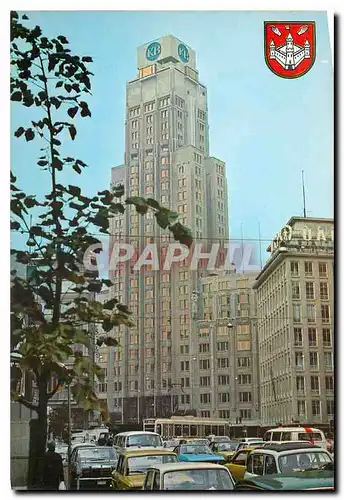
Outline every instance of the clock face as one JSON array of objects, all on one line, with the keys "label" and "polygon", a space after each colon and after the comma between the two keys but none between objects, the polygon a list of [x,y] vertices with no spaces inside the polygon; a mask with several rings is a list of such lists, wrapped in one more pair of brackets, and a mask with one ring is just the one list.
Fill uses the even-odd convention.
[{"label": "clock face", "polygon": [[146,57],[149,61],[153,61],[157,59],[161,53],[161,45],[157,42],[153,42],[147,47],[146,52]]},{"label": "clock face", "polygon": [[187,63],[189,60],[189,52],[187,48],[184,44],[179,44],[178,49],[178,54],[181,60],[185,63]]}]

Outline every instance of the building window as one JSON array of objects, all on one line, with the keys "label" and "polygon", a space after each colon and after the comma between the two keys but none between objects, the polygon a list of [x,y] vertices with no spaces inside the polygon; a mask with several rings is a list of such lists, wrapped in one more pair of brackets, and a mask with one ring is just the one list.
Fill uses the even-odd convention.
[{"label": "building window", "polygon": [[211,401],[211,395],[208,393],[204,393],[206,394],[200,394],[200,400],[201,404],[209,404]]},{"label": "building window", "polygon": [[311,382],[311,391],[314,393],[319,394],[319,377],[317,376],[311,376],[310,380]]},{"label": "building window", "polygon": [[293,304],[293,319],[294,323],[300,323],[301,321],[301,305],[299,304]]},{"label": "building window", "polygon": [[137,107],[131,108],[129,111],[129,116],[131,117],[138,116],[140,113],[140,108],[139,106]]},{"label": "building window", "polygon": [[332,353],[328,352],[325,352],[324,355],[324,362],[325,370],[333,370],[333,362]]},{"label": "building window", "polygon": [[314,292],[314,283],[312,282],[306,282],[306,299],[313,300],[314,300],[315,297]]},{"label": "building window", "polygon": [[245,335],[250,334],[250,329],[248,324],[239,324],[241,325],[237,325],[237,334],[241,334]]},{"label": "building window", "polygon": [[201,411],[201,417],[204,418],[210,418],[210,411]]},{"label": "building window", "polygon": [[181,371],[189,371],[189,361],[181,361]]},{"label": "building window", "polygon": [[304,367],[304,356],[302,352],[295,352],[295,365],[297,369],[303,369]]},{"label": "building window", "polygon": [[328,295],[328,286],[327,282],[320,282],[320,299],[323,300],[328,300],[329,296]]},{"label": "building window", "polygon": [[168,133],[162,133],[161,138],[163,140],[168,140],[169,136]]},{"label": "building window", "polygon": [[241,385],[247,385],[252,383],[252,378],[251,374],[239,374],[238,377],[238,384]]},{"label": "building window", "polygon": [[310,367],[314,369],[318,369],[318,353],[314,351],[310,351],[312,352],[309,352],[309,357]]},{"label": "building window", "polygon": [[318,400],[312,400],[312,415],[315,416],[320,416],[320,401]]},{"label": "building window", "polygon": [[327,277],[327,264],[325,263],[319,263],[319,277]]},{"label": "building window", "polygon": [[151,102],[146,104],[145,104],[144,108],[145,112],[153,111],[155,107],[155,102]]},{"label": "building window", "polygon": [[327,413],[328,417],[329,415],[333,416],[334,414],[334,400],[327,400]]},{"label": "building window", "polygon": [[312,276],[313,274],[313,263],[310,261],[308,261],[304,263],[305,275],[308,276]]},{"label": "building window", "polygon": [[332,376],[326,376],[325,379],[325,383],[326,391],[334,391],[334,377]]},{"label": "building window", "polygon": [[200,344],[199,347],[199,352],[201,353],[205,353],[210,351],[210,345],[208,344]]},{"label": "building window", "polygon": [[202,359],[204,360],[200,360],[200,369],[203,370],[209,370],[210,368],[210,360],[208,359]]},{"label": "building window", "polygon": [[210,377],[208,376],[204,376],[206,377],[200,377],[200,386],[203,387],[210,386]]},{"label": "building window", "polygon": [[168,118],[168,110],[163,110],[161,113],[161,118],[166,118],[164,119]]},{"label": "building window", "polygon": [[308,328],[308,336],[309,346],[312,347],[316,347],[317,345],[317,335],[316,328]]},{"label": "building window", "polygon": [[221,386],[225,385],[229,385],[230,381],[230,379],[229,375],[222,375],[218,376],[218,385],[222,385]]},{"label": "building window", "polygon": [[230,410],[219,410],[219,418],[228,419],[230,418]]},{"label": "building window", "polygon": [[170,105],[170,97],[166,97],[161,99],[160,100],[160,107],[165,107],[169,105]]},{"label": "building window", "polygon": [[218,394],[219,398],[219,402],[222,403],[226,403],[230,401],[230,393],[220,393]]},{"label": "building window", "polygon": [[251,402],[252,400],[252,393],[250,392],[240,392],[239,395],[239,401],[242,402]]},{"label": "building window", "polygon": [[291,275],[292,276],[299,276],[299,263],[294,261],[293,261],[291,263],[290,261]]},{"label": "building window", "polygon": [[239,357],[237,361],[238,365],[238,368],[249,368],[250,366],[250,358],[248,357]]},{"label": "building window", "polygon": [[300,328],[294,328],[294,346],[302,346],[303,344],[302,333],[302,329]]},{"label": "building window", "polygon": [[330,321],[330,310],[329,305],[325,304],[322,304],[321,307],[321,314],[322,322],[325,323],[329,323]]},{"label": "building window", "polygon": [[240,418],[243,419],[251,419],[252,417],[252,413],[251,409],[240,409]]},{"label": "building window", "polygon": [[331,335],[331,331],[329,328],[325,328],[322,330],[323,338],[323,346],[326,347],[330,347],[332,346]]},{"label": "building window", "polygon": [[237,344],[237,349],[238,351],[245,350],[250,350],[251,348],[251,342],[249,341],[238,341]]},{"label": "building window", "polygon": [[296,384],[297,392],[302,393],[304,393],[305,389],[305,380],[303,376],[297,376],[296,379]]},{"label": "building window", "polygon": [[181,345],[180,348],[180,354],[189,354],[189,345]]},{"label": "building window", "polygon": [[295,299],[300,299],[300,283],[295,281],[293,282],[292,283],[292,298]]},{"label": "building window", "polygon": [[297,408],[298,416],[302,416],[306,415],[306,405],[305,401],[301,400],[300,400],[298,401],[297,402]]},{"label": "building window", "polygon": [[227,358],[221,358],[217,360],[217,364],[218,368],[228,368],[229,366],[229,359]]},{"label": "building window", "polygon": [[228,342],[218,342],[217,345],[217,350],[220,351],[228,351]]},{"label": "building window", "polygon": [[307,311],[307,317],[308,323],[315,323],[315,305],[313,304],[308,304],[306,305]]}]

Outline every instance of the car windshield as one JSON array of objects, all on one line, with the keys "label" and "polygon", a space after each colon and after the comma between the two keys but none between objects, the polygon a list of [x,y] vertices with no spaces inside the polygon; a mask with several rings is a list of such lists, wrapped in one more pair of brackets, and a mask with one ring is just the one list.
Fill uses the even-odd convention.
[{"label": "car windshield", "polygon": [[198,445],[209,446],[209,443],[207,439],[191,439],[193,440],[188,440],[187,443],[189,445]]},{"label": "car windshield", "polygon": [[176,448],[174,447],[178,446],[179,442],[176,440],[169,440],[171,441],[166,441],[164,444],[165,447]]},{"label": "car windshield", "polygon": [[78,452],[80,461],[82,462],[89,461],[99,461],[116,460],[117,456],[116,452],[113,448],[101,447],[97,448],[95,447],[93,448],[84,448],[86,449],[81,448]]},{"label": "car windshield", "polygon": [[177,462],[177,458],[175,454],[168,455],[170,454],[163,454],[159,455],[155,455],[135,456],[128,458],[128,468],[127,475],[140,474],[145,474],[146,470],[150,467],[154,466],[158,464],[173,463]]},{"label": "car windshield", "polygon": [[221,452],[226,451],[235,451],[237,447],[237,443],[229,443],[225,442],[227,443],[219,443],[217,446],[217,451]]},{"label": "car windshield", "polygon": [[328,454],[320,450],[318,451],[320,452],[314,451],[297,453],[297,452],[290,454],[280,456],[279,461],[279,466],[282,473],[285,473],[310,469],[318,469],[322,468],[326,464],[332,462],[332,461]]},{"label": "car windshield", "polygon": [[231,440],[227,437],[229,436],[218,436],[213,439],[213,442],[219,443],[220,442],[228,442]]},{"label": "car windshield", "polygon": [[209,447],[210,446],[202,445],[182,445],[180,449],[180,453],[183,454],[207,454],[212,453]]},{"label": "car windshield", "polygon": [[160,436],[152,434],[153,435],[147,434],[136,434],[138,435],[133,435],[128,437],[128,442],[127,446],[130,447],[147,447],[151,446],[153,447],[162,446],[162,440]]},{"label": "car windshield", "polygon": [[166,472],[164,475],[164,484],[163,489],[166,490],[233,490],[234,486],[229,474],[226,470],[220,470],[203,468],[201,469],[181,470]]}]

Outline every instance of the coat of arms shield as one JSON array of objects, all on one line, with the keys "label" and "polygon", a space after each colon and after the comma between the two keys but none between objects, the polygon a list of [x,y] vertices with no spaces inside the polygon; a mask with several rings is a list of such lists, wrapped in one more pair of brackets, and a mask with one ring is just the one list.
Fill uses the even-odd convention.
[{"label": "coat of arms shield", "polygon": [[264,46],[266,63],[270,70],[278,76],[285,78],[295,78],[303,76],[310,70],[314,63],[316,54],[315,22],[311,21],[289,22],[278,22],[266,21],[264,24]]}]

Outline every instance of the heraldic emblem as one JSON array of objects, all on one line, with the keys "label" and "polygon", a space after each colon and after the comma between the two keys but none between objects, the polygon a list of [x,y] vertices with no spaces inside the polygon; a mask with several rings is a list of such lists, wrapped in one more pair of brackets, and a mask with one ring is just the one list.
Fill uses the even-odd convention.
[{"label": "heraldic emblem", "polygon": [[286,78],[295,78],[303,76],[310,70],[314,63],[316,54],[315,22],[264,22],[265,58],[267,65],[272,72],[281,77]]}]

